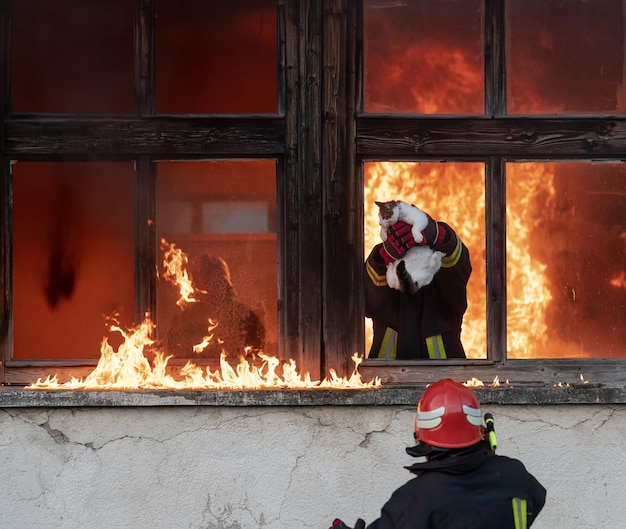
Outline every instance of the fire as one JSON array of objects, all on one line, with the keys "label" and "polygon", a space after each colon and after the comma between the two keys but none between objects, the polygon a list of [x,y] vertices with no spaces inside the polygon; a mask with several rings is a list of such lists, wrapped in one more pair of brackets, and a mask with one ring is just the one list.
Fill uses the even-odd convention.
[{"label": "fire", "polygon": [[[213,334],[210,334],[208,336],[204,336],[202,342],[193,346],[193,352],[198,353],[202,352],[211,342],[213,338]],[[208,319],[208,325],[207,329],[209,333],[211,333],[213,329],[217,328],[218,322]]]},{"label": "fire", "polygon": [[[507,178],[507,335],[508,352],[514,352],[515,357],[526,357],[541,356],[545,349],[547,332],[546,312],[551,300],[550,285],[545,273],[547,265],[531,253],[531,235],[543,217],[537,214],[539,208],[543,208],[542,215],[549,215],[554,197],[554,175],[546,164],[524,163],[522,164],[509,164]],[[535,202],[538,196],[543,198],[543,204],[539,205]]]},{"label": "fire", "polygon": [[[483,165],[474,163],[453,163],[378,162],[365,164],[365,247],[367,251],[379,241],[378,209],[374,200],[402,199],[423,209],[434,217],[446,222],[454,228],[471,252],[473,272],[468,287],[468,308],[463,323],[462,338],[468,358],[485,358],[486,335],[485,230],[484,222],[485,210]],[[553,174],[546,164],[509,164],[507,179],[508,208],[507,213],[507,310],[508,350],[518,357],[540,356],[544,349],[546,332],[545,314],[552,298],[545,272],[547,265],[529,251],[531,235],[538,222],[536,197],[544,197],[542,207],[549,211],[554,197]]]},{"label": "fire", "polygon": [[[211,371],[209,367],[203,369],[190,361],[181,368],[178,378],[168,374],[168,362],[171,358],[155,347],[151,336],[155,326],[148,315],[139,326],[126,331],[114,324],[109,330],[120,333],[124,340],[117,350],[113,349],[105,337],[102,342],[100,359],[95,369],[84,379],[72,378],[69,382],[59,383],[56,375],[33,383],[27,389],[122,390],[149,389],[277,389],[285,388],[296,389],[314,389],[318,388],[351,389],[378,388],[382,383],[378,377],[369,382],[363,382],[357,369],[363,358],[356,353],[352,356],[355,367],[350,377],[339,377],[332,368],[328,377],[322,380],[312,380],[308,373],[300,374],[294,360],[290,360],[281,366],[278,358],[260,353],[261,365],[257,367],[243,357],[234,368],[227,362],[225,353],[221,354],[219,370]],[[151,363],[145,355],[149,352],[153,356]]]},{"label": "fire", "polygon": [[[220,355],[220,368],[212,372],[209,366],[203,368],[190,361],[181,368],[177,377],[172,375],[167,365],[173,355],[166,355],[151,338],[156,327],[147,313],[143,323],[126,331],[116,322],[110,325],[110,331],[119,333],[124,340],[116,351],[105,336],[101,344],[99,361],[94,370],[84,379],[73,378],[68,382],[60,384],[56,375],[38,380],[27,389],[69,389],[92,390],[98,389],[117,390],[154,389],[314,389],[318,388],[355,389],[377,388],[382,384],[378,376],[369,382],[362,382],[358,367],[363,359],[356,352],[351,358],[355,365],[353,372],[349,377],[339,377],[334,369],[329,369],[329,376],[321,380],[312,380],[309,373],[300,374],[295,361],[291,359],[282,364],[278,358],[259,352],[260,366],[253,365],[244,355],[234,367],[227,362],[225,351]],[[196,291],[185,267],[189,259],[182,250],[162,239],[161,243],[165,253],[163,264],[166,270],[164,277],[179,289],[180,297],[177,303],[183,310],[185,303],[197,301],[192,296]],[[220,323],[208,319],[207,326],[208,335],[198,344],[193,347],[194,352],[199,353],[212,341],[211,331]]]},{"label": "fire", "polygon": [[[486,338],[486,308],[485,263],[483,258],[485,234],[484,221],[484,177],[482,164],[466,163],[370,162],[365,164],[364,210],[365,214],[365,252],[369,251],[380,239],[379,234],[380,230],[376,200],[400,199],[419,207],[435,218],[446,222],[452,226],[469,249],[472,256],[473,273],[468,286],[468,306],[462,332],[462,340],[468,356],[472,358],[484,357]],[[369,334],[366,338],[366,350],[371,342],[371,325],[366,325]]]},{"label": "fire", "polygon": [[165,269],[163,274],[163,278],[178,287],[180,291],[180,297],[176,303],[181,308],[185,305],[183,304],[198,301],[192,297],[196,289],[193,287],[186,268],[188,261],[187,255],[173,243],[168,243],[163,237],[161,240],[161,246],[164,250],[163,265]]}]

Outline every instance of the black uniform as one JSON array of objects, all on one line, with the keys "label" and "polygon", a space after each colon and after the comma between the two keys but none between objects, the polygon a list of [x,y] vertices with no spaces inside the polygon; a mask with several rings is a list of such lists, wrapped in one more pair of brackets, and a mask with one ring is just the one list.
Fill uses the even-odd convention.
[{"label": "black uniform", "polygon": [[[411,466],[406,468],[418,476],[395,491],[390,499],[382,508],[381,517],[369,525],[367,529],[510,529],[530,527],[545,504],[546,490],[525,468],[520,461],[480,450],[473,450],[468,453],[447,456]],[[516,525],[515,509],[518,513]]]},{"label": "black uniform", "polygon": [[447,230],[443,241],[430,247],[445,254],[441,267],[430,284],[421,288],[413,296],[388,287],[386,279],[386,265],[379,252],[381,244],[375,246],[366,261],[365,308],[366,316],[372,318],[374,334],[369,358],[395,358],[399,359],[422,358],[465,358],[465,353],[460,339],[462,320],[467,307],[467,283],[471,274],[471,266],[469,252],[453,230],[446,224],[439,222]]}]

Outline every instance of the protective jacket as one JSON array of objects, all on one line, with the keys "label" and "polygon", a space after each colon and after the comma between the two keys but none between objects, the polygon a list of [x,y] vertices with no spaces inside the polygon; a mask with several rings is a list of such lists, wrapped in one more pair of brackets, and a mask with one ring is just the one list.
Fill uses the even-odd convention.
[{"label": "protective jacket", "polygon": [[369,525],[367,529],[526,529],[530,527],[545,504],[546,490],[526,469],[520,461],[480,450],[472,451],[415,464],[407,468],[417,476],[395,491],[390,499],[382,508],[381,517]]},{"label": "protective jacket", "polygon": [[373,330],[373,340],[369,358],[407,359],[422,358],[464,358],[465,354],[460,338],[463,317],[467,307],[467,284],[472,270],[468,250],[449,225],[440,222],[447,232],[442,242],[430,246],[434,249],[444,253],[441,267],[430,284],[422,287],[413,296],[388,287],[386,276],[386,265],[379,252],[381,244],[375,245],[365,263],[365,312],[367,317],[372,318]]}]

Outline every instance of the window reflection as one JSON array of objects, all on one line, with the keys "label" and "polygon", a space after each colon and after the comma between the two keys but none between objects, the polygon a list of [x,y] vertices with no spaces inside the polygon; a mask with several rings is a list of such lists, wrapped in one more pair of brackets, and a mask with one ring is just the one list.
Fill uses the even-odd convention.
[{"label": "window reflection", "polygon": [[167,353],[179,358],[210,358],[217,361],[222,351],[234,358],[245,354],[248,347],[255,353],[261,351],[276,356],[278,346],[277,291],[276,186],[276,165],[274,161],[175,162],[158,164],[158,230],[162,253],[171,243],[184,252],[189,261],[187,266],[195,291],[193,302],[177,303],[180,293],[174,285],[161,278],[158,288],[158,333]]}]

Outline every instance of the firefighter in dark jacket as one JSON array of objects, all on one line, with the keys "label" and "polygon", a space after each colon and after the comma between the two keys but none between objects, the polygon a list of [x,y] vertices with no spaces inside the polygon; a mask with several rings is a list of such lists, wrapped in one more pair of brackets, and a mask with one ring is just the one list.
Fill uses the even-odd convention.
[{"label": "firefighter in dark jacket", "polygon": [[[416,445],[405,450],[413,457],[426,457],[425,461],[406,467],[415,477],[396,490],[382,508],[380,517],[366,529],[529,529],[544,506],[547,491],[526,469],[520,461],[496,454],[485,437],[481,411],[474,393],[461,384],[451,379],[443,379],[426,389],[418,405],[415,426]],[[333,524],[332,529],[350,529],[338,518]],[[365,528],[365,523],[359,518],[354,528]]]},{"label": "firefighter in dark jacket", "polygon": [[460,337],[463,317],[467,307],[467,285],[472,269],[468,250],[451,227],[428,216],[428,226],[422,231],[423,239],[420,243],[444,254],[440,267],[429,284],[420,287],[415,294],[406,293],[388,286],[386,274],[388,264],[402,257],[408,249],[417,244],[411,233],[411,225],[398,221],[388,229],[386,242],[374,246],[365,263],[365,315],[373,320],[373,341],[368,357],[383,359],[405,359],[428,358],[434,359],[465,358],[465,353]]}]

